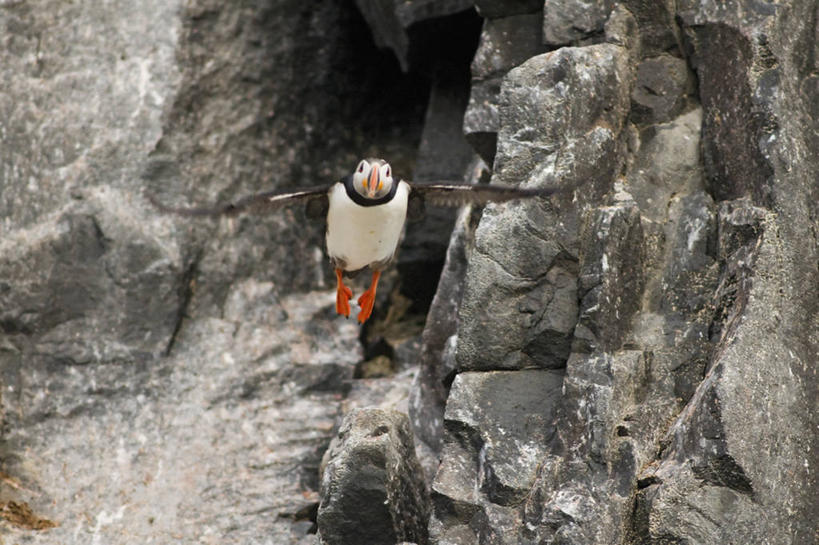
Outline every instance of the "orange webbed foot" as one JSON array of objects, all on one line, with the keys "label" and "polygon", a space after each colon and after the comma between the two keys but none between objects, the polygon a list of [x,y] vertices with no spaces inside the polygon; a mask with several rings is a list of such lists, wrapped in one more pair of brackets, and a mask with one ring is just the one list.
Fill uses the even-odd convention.
[{"label": "orange webbed foot", "polygon": [[352,296],[352,290],[346,286],[342,286],[337,289],[336,308],[337,313],[346,317],[349,317],[351,310],[349,300]]},{"label": "orange webbed foot", "polygon": [[357,318],[359,323],[362,324],[366,322],[371,316],[375,300],[377,286],[380,275],[380,271],[374,271],[370,287],[358,298],[358,303],[361,308]]},{"label": "orange webbed foot", "polygon": [[359,323],[362,324],[371,316],[376,295],[368,290],[363,293],[358,299],[358,303],[361,308],[357,318]]},{"label": "orange webbed foot", "polygon": [[336,309],[337,313],[346,317],[349,317],[350,313],[350,307],[349,300],[352,296],[352,290],[343,284],[342,279],[342,273],[341,269],[336,269],[337,282],[337,286]]}]

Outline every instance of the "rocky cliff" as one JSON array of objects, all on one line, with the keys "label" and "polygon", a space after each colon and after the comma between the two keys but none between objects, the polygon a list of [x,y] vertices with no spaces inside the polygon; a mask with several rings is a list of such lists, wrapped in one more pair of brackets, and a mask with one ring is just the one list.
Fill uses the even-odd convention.
[{"label": "rocky cliff", "polygon": [[[641,544],[813,544],[819,510],[817,409],[819,342],[819,6],[816,2],[641,0],[214,1],[73,2],[24,0],[0,3],[0,543],[228,543]],[[179,205],[222,202],[259,190],[329,183],[368,155],[386,157],[403,177],[577,188],[548,199],[451,212],[429,210],[425,221],[410,224],[396,266],[386,275],[373,320],[363,329],[334,315],[333,278],[323,250],[322,226],[298,210],[212,222],[160,216],[144,195]]]}]

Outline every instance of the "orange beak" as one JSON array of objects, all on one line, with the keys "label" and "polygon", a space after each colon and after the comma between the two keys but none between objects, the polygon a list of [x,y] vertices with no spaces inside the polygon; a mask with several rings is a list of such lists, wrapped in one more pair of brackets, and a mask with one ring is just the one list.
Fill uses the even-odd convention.
[{"label": "orange beak", "polygon": [[364,186],[367,188],[367,196],[374,199],[376,191],[381,187],[380,180],[380,169],[375,165],[373,165],[368,179]]}]

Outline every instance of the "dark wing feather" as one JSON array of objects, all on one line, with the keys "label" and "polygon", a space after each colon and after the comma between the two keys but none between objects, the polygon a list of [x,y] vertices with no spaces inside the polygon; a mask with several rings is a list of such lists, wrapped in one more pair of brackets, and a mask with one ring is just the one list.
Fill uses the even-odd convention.
[{"label": "dark wing feather", "polygon": [[186,216],[201,217],[235,216],[244,213],[251,213],[258,214],[270,212],[295,204],[311,204],[312,201],[321,200],[327,201],[328,197],[329,187],[322,186],[286,192],[278,191],[271,191],[260,193],[242,198],[232,203],[210,208],[186,207],[172,207],[162,204],[152,195],[148,194],[147,198],[158,209],[163,212]]},{"label": "dark wing feather", "polygon": [[494,185],[477,185],[442,183],[411,183],[412,190],[411,194],[422,198],[428,204],[439,206],[456,207],[471,204],[484,204],[488,202],[503,202],[511,200],[551,195],[555,193],[571,190],[575,187],[522,188]]}]

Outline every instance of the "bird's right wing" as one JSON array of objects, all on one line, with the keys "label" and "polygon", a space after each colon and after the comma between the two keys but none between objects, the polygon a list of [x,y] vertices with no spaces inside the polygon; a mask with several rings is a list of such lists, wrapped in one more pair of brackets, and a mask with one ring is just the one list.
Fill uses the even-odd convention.
[{"label": "bird's right wing", "polygon": [[508,186],[475,184],[477,185],[445,183],[411,183],[412,195],[422,198],[425,203],[435,206],[456,207],[471,204],[484,204],[490,202],[503,202],[512,200],[551,195],[559,192],[572,191],[574,186],[539,188],[520,188]]},{"label": "bird's right wing", "polygon": [[261,214],[271,212],[294,204],[305,204],[309,209],[316,206],[326,208],[328,198],[329,186],[324,186],[295,190],[287,192],[277,191],[268,191],[245,197],[234,202],[214,207],[176,207],[168,206],[160,202],[152,194],[145,194],[149,201],[159,210],[164,213],[195,217],[205,217],[236,216],[243,213]]}]

